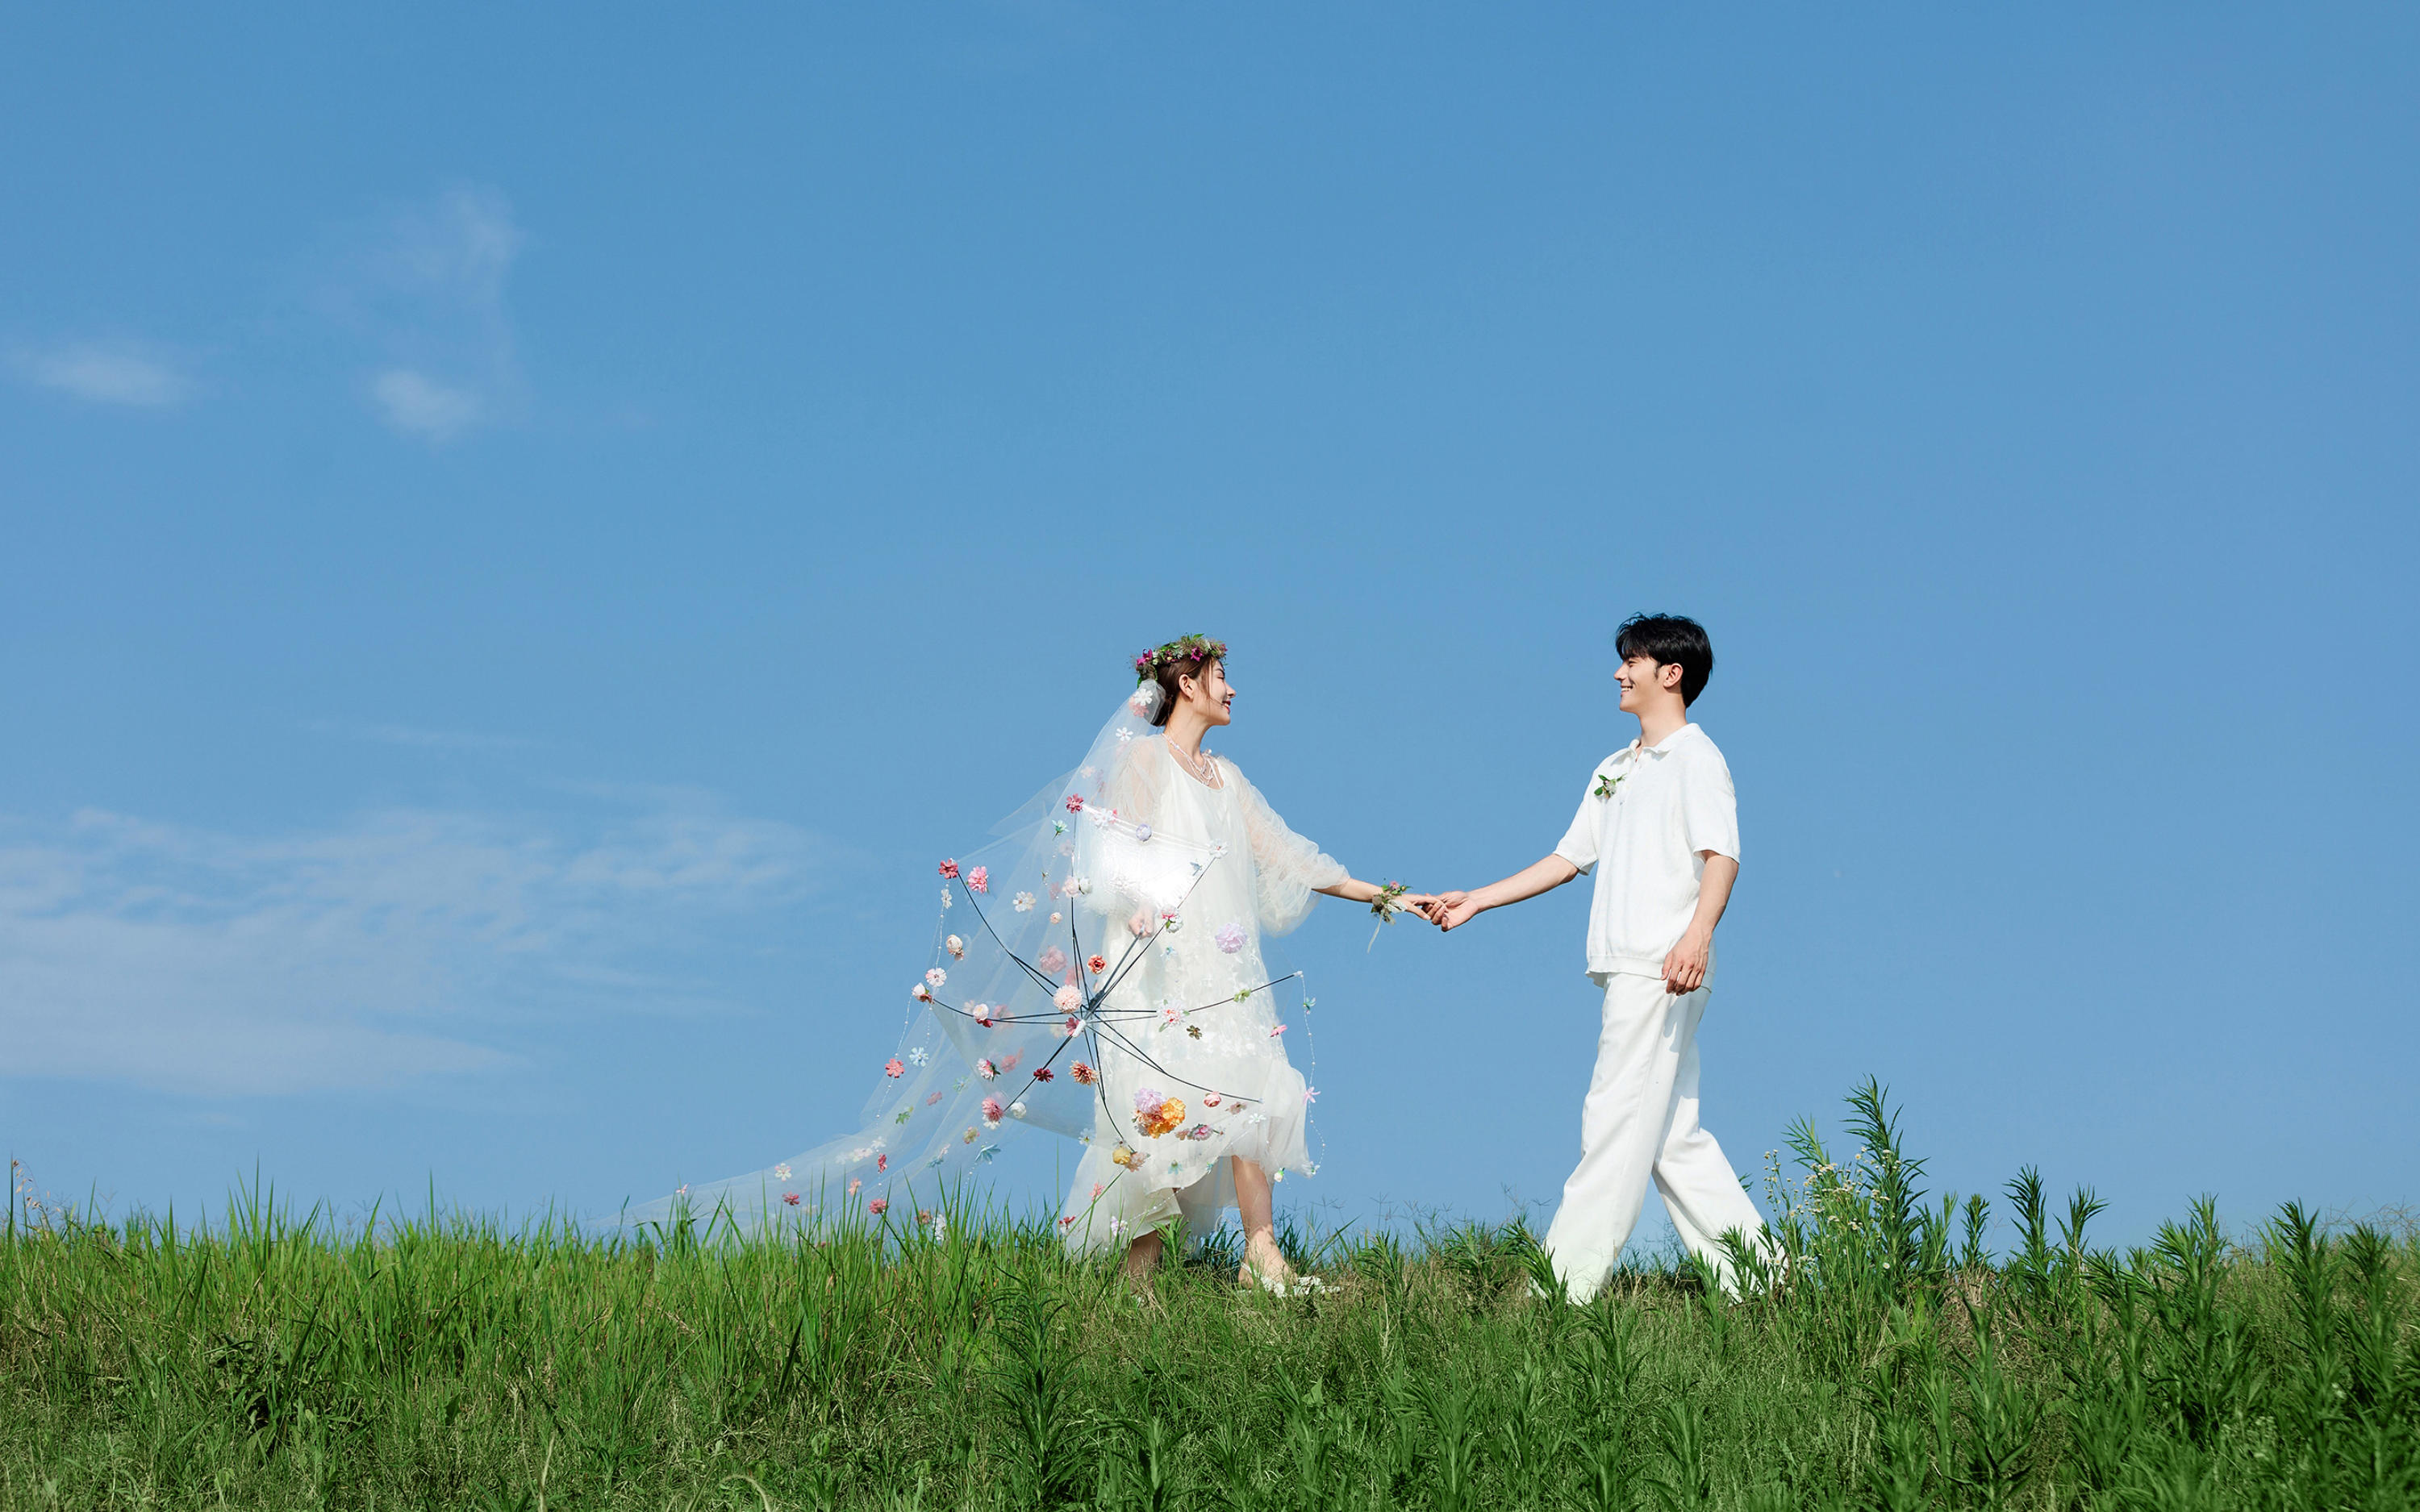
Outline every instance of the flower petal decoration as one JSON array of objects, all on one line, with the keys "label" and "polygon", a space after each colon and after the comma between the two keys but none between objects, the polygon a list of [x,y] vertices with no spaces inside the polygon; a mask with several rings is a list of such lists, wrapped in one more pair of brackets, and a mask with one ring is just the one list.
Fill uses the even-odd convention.
[{"label": "flower petal decoration", "polygon": [[971,890],[977,893],[987,893],[988,876],[987,868],[978,865],[968,873],[967,882]]},{"label": "flower petal decoration", "polygon": [[947,973],[945,969],[938,967],[929,968],[924,975],[924,980],[931,989],[938,990],[945,984],[947,980]]},{"label": "flower petal decoration", "polygon": [[945,879],[956,879],[960,873],[958,864],[954,858],[941,861],[939,867],[939,874]]},{"label": "flower petal decoration", "polygon": [[947,936],[944,943],[945,949],[954,959],[963,960],[967,943],[959,936],[954,933]]},{"label": "flower petal decoration", "polygon": [[895,1057],[888,1060],[884,1066],[885,1076],[895,1080],[903,1075],[905,1069],[903,1062]]}]

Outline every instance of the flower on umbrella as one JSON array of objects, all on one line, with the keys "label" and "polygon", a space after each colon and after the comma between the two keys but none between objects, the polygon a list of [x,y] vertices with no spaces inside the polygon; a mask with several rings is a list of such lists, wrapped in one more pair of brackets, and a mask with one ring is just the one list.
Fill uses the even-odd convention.
[{"label": "flower on umbrella", "polygon": [[1054,1079],[1055,1072],[1047,1065],[1037,1069],[1032,1074],[1032,1079],[1038,1083],[1047,1083]]},{"label": "flower on umbrella", "polygon": [[990,1005],[979,1003],[972,1006],[970,1011],[973,1018],[980,1024],[988,1028],[993,1026],[995,1015],[995,1009]]},{"label": "flower on umbrella", "polygon": [[800,1195],[793,1190],[783,1194],[783,1201],[789,1206],[796,1207],[799,1205],[801,1200]]},{"label": "flower on umbrella", "polygon": [[924,1100],[926,1106],[936,1105],[941,1102],[944,1095],[940,1090],[936,1090]]},{"label": "flower on umbrella", "polygon": [[911,996],[920,1002],[929,1002],[932,997],[931,988],[926,984],[921,981],[911,986]]},{"label": "flower on umbrella", "polygon": [[1068,959],[1063,950],[1054,945],[1045,949],[1036,960],[1036,967],[1047,976],[1055,976],[1067,965]]},{"label": "flower on umbrella", "polygon": [[1075,985],[1063,985],[1054,995],[1053,1000],[1055,1006],[1063,1011],[1073,1010],[1082,1003],[1082,995]]},{"label": "flower on umbrella", "polygon": [[1132,1148],[1121,1142],[1112,1151],[1110,1157],[1112,1164],[1125,1168],[1139,1169],[1141,1158]]},{"label": "flower on umbrella", "polygon": [[929,969],[924,975],[924,980],[930,988],[938,990],[943,986],[947,980],[947,971],[937,966]]},{"label": "flower on umbrella", "polygon": [[995,1078],[998,1073],[998,1067],[987,1057],[978,1059],[975,1066],[976,1074],[981,1078],[987,1081]]},{"label": "flower on umbrella", "polygon": [[940,903],[944,912],[954,906],[954,897],[946,884],[941,892]]},{"label": "flower on umbrella", "polygon": [[1004,1107],[996,1097],[986,1097],[982,1101],[981,1109],[986,1121],[996,1125],[1004,1115]]},{"label": "flower on umbrella", "polygon": [[1214,1093],[1207,1093],[1202,1100],[1204,1106],[1215,1109],[1220,1105],[1222,1100],[1219,1094]]},{"label": "flower on umbrella", "polygon": [[1247,935],[1239,923],[1231,922],[1220,927],[1214,934],[1215,941],[1220,950],[1225,953],[1233,954],[1241,950]]},{"label": "flower on umbrella", "polygon": [[964,1131],[962,1137],[962,1143],[972,1144],[978,1136],[978,1131],[970,1126]]},{"label": "flower on umbrella", "polygon": [[1031,912],[1035,904],[1034,895],[1029,891],[1020,891],[1013,898],[1013,906],[1016,912],[1022,913]]},{"label": "flower on umbrella", "polygon": [[885,1153],[876,1156],[876,1167],[878,1172],[887,1170],[889,1155]]},{"label": "flower on umbrella", "polygon": [[1078,1038],[1081,1031],[1081,1020],[1078,1015],[1070,1013],[1062,1026],[1062,1032],[1069,1039]]},{"label": "flower on umbrella", "polygon": [[885,1063],[884,1070],[887,1077],[894,1079],[898,1078],[903,1074],[905,1068],[902,1062],[895,1056]]},{"label": "flower on umbrella", "polygon": [[1081,812],[1085,806],[1084,800],[1078,795],[1070,793],[1065,799],[1065,807],[1068,812]]},{"label": "flower on umbrella", "polygon": [[956,879],[960,874],[958,863],[954,859],[944,859],[939,865],[939,874],[945,879]]},{"label": "flower on umbrella", "polygon": [[1014,1072],[1021,1058],[1022,1051],[1017,1051],[1010,1054],[1000,1062],[1000,1068],[1001,1072]]},{"label": "flower on umbrella", "polygon": [[976,1153],[977,1163],[987,1164],[999,1153],[1001,1147],[995,1144],[983,1146]]},{"label": "flower on umbrella", "polygon": [[1182,1011],[1172,1007],[1164,1007],[1161,1013],[1163,1026],[1173,1026],[1182,1022],[1183,1016]]},{"label": "flower on umbrella", "polygon": [[968,886],[976,893],[987,893],[988,880],[987,867],[976,866],[968,875]]},{"label": "flower on umbrella", "polygon": [[792,1168],[786,1162],[776,1165],[773,1169],[773,1176],[778,1180],[786,1180],[790,1179],[793,1173]]},{"label": "flower on umbrella", "polygon": [[1090,1064],[1082,1060],[1077,1060],[1071,1064],[1070,1072],[1075,1081],[1080,1085],[1094,1085],[1098,1079],[1098,1073]]},{"label": "flower on umbrella", "polygon": [[1156,1088],[1141,1088],[1135,1094],[1135,1108],[1139,1130],[1147,1136],[1156,1137],[1178,1127],[1187,1110],[1184,1101],[1174,1098],[1164,1098]]},{"label": "flower on umbrella", "polygon": [[1088,958],[1087,964],[1088,969],[1094,975],[1099,975],[1106,971],[1108,964],[1103,956],[1095,954]]},{"label": "flower on umbrella", "polygon": [[946,950],[954,959],[963,959],[966,949],[964,939],[954,933],[948,935],[944,943]]},{"label": "flower on umbrella", "polygon": [[1020,1099],[1011,1103],[1008,1110],[1011,1117],[1020,1119],[1027,1118],[1027,1104]]},{"label": "flower on umbrella", "polygon": [[910,1049],[907,1057],[910,1065],[921,1067],[926,1065],[930,1058],[930,1052],[922,1045]]}]

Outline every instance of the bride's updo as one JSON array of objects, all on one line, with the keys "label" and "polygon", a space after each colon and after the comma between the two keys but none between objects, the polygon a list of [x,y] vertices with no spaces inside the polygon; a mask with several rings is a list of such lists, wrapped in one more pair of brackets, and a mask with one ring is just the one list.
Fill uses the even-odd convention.
[{"label": "bride's updo", "polygon": [[1155,727],[1165,727],[1180,696],[1180,681],[1187,677],[1198,677],[1211,661],[1223,661],[1227,655],[1226,643],[1199,635],[1188,635],[1140,655],[1134,661],[1139,682],[1156,682],[1161,694],[1150,722]]}]

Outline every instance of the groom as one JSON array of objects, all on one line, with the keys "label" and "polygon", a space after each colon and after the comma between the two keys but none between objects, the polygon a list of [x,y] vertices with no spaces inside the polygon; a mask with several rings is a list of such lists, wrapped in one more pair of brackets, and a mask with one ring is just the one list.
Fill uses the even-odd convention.
[{"label": "groom", "polygon": [[1685,713],[1708,680],[1714,660],[1704,629],[1684,616],[1639,614],[1625,621],[1618,631],[1620,709],[1639,720],[1640,737],[1596,766],[1570,827],[1554,852],[1522,871],[1477,890],[1443,893],[1422,910],[1449,932],[1486,910],[1528,899],[1593,871],[1595,878],[1588,937],[1588,972],[1604,992],[1600,1049],[1582,1113],[1582,1150],[1544,1245],[1575,1301],[1586,1301],[1604,1285],[1637,1221],[1652,1176],[1683,1241],[1731,1281],[1718,1242],[1729,1229],[1755,1239],[1764,1226],[1714,1138],[1699,1126],[1697,1030],[1709,995],[1714,934],[1737,876],[1739,849],[1732,779],[1720,751]]}]

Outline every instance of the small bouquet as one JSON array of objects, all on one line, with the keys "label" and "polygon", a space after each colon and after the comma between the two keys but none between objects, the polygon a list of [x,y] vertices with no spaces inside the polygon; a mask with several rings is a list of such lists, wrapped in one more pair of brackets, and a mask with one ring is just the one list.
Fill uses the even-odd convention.
[{"label": "small bouquet", "polygon": [[1373,930],[1370,944],[1365,949],[1365,953],[1373,948],[1381,929],[1393,922],[1404,905],[1400,902],[1410,890],[1407,886],[1396,881],[1389,881],[1382,885],[1377,895],[1371,903],[1371,912],[1380,922]]}]

